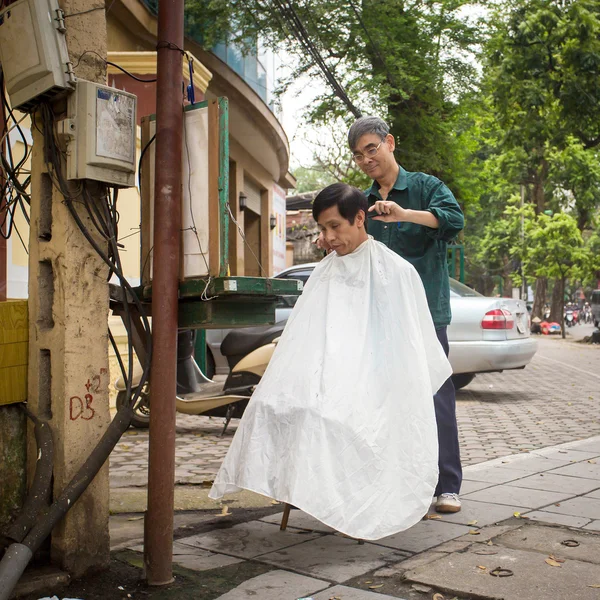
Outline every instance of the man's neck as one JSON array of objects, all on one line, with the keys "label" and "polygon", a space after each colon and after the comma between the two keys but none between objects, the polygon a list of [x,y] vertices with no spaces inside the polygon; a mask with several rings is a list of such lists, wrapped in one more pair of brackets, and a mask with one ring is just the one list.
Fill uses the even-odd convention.
[{"label": "man's neck", "polygon": [[383,192],[387,197],[387,195],[393,187],[397,180],[399,172],[399,165],[395,162],[392,167],[381,178],[377,179],[377,183],[379,184],[380,188],[380,192]]}]

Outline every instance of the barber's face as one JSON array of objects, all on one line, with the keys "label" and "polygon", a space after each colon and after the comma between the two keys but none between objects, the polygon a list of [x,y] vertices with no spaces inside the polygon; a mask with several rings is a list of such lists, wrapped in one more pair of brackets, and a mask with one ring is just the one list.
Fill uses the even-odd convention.
[{"label": "barber's face", "polygon": [[340,215],[337,205],[321,212],[318,219],[318,226],[328,244],[340,257],[351,253],[366,239],[366,231],[364,227],[365,215],[362,210],[358,212],[353,224]]},{"label": "barber's face", "polygon": [[391,170],[396,163],[394,155],[395,143],[394,138],[390,133],[382,140],[377,134],[365,134],[359,138],[357,145],[352,150],[356,164],[372,179],[378,180]]}]

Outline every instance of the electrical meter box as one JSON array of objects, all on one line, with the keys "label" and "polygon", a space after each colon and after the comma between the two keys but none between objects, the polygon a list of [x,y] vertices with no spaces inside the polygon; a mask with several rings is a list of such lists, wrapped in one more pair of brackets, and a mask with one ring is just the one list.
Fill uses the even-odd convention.
[{"label": "electrical meter box", "polygon": [[76,80],[69,58],[66,44],[64,14],[56,0],[19,0],[0,10],[0,59],[5,77],[6,88],[13,107],[25,112],[32,110],[40,101],[51,98],[67,90],[71,90]]},{"label": "electrical meter box", "polygon": [[133,187],[135,183],[136,163],[137,97],[133,94],[108,86],[79,79],[74,93],[69,96],[68,111],[68,118],[60,122],[59,131],[67,138],[67,176],[68,180],[91,179],[119,187]]}]

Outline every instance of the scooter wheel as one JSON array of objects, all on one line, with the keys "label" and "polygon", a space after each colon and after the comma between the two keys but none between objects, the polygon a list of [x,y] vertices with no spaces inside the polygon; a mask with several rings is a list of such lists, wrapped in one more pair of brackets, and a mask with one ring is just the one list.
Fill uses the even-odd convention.
[{"label": "scooter wheel", "polygon": [[[149,427],[150,412],[149,401],[149,393],[148,393],[147,384],[142,391],[136,403],[131,422],[131,426],[144,429]],[[117,396],[116,401],[117,410],[128,401],[127,395],[125,391],[120,391]]]}]

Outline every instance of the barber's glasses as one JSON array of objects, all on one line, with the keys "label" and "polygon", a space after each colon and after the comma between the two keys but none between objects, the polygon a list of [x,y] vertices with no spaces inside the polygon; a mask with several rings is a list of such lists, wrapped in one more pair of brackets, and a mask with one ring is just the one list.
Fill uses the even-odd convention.
[{"label": "barber's glasses", "polygon": [[385,140],[382,140],[378,145],[367,149],[364,153],[353,153],[353,157],[354,161],[358,164],[362,163],[366,158],[373,158],[378,152],[381,146]]}]

